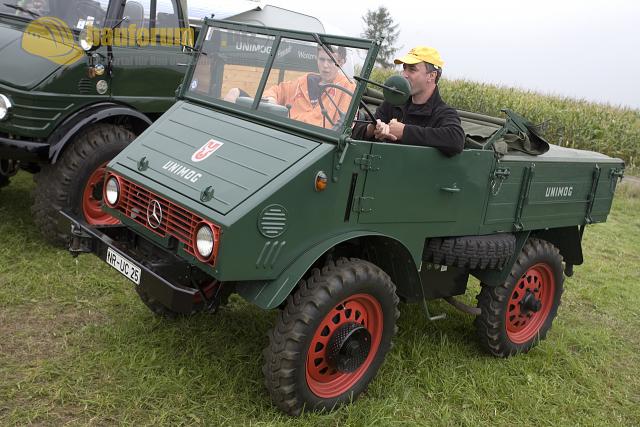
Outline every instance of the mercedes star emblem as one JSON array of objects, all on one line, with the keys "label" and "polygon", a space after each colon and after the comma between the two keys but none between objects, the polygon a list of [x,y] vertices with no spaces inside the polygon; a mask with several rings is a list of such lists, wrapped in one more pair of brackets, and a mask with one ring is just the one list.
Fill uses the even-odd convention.
[{"label": "mercedes star emblem", "polygon": [[161,226],[163,215],[161,203],[154,199],[150,201],[147,210],[147,221],[149,225],[152,229],[157,229]]}]

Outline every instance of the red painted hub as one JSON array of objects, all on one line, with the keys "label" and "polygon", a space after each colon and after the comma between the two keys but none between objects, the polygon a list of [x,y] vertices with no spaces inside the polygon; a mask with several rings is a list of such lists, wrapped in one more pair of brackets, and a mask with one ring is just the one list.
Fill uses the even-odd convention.
[{"label": "red painted hub", "polygon": [[[312,339],[308,350],[306,364],[306,378],[307,384],[312,392],[320,398],[335,398],[346,392],[356,384],[364,375],[375,357],[382,338],[383,328],[383,312],[380,304],[375,297],[367,294],[356,294],[344,300],[329,311],[318,327]],[[331,366],[328,360],[328,353],[329,343],[333,336],[343,325],[356,323],[364,326],[371,336],[370,349],[366,358],[359,367],[352,372],[341,372]]]},{"label": "red painted hub", "polygon": [[117,224],[120,222],[110,215],[102,211],[103,199],[102,190],[104,183],[105,172],[107,163],[105,162],[92,173],[88,180],[83,192],[82,203],[82,208],[85,220],[89,225],[112,225]]},{"label": "red painted hub", "polygon": [[548,264],[540,263],[529,268],[527,272],[520,278],[515,287],[508,302],[508,308],[506,314],[507,335],[513,343],[522,344],[534,338],[544,324],[552,308],[556,288],[554,275]]}]

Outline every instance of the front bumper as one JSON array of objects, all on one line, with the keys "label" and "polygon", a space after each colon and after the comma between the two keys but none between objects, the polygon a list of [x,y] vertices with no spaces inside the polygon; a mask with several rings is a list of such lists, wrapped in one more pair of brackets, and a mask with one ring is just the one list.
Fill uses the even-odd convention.
[{"label": "front bumper", "polygon": [[185,287],[171,282],[163,277],[169,272],[174,273],[178,271],[189,271],[190,267],[186,262],[177,259],[170,262],[155,262],[147,260],[142,261],[123,244],[115,240],[106,233],[113,236],[127,231],[126,226],[112,226],[97,228],[91,228],[83,224],[65,212],[59,212],[69,222],[72,232],[72,236],[69,248],[72,255],[76,256],[82,253],[93,253],[106,263],[107,252],[110,248],[141,270],[139,285],[131,282],[134,286],[140,286],[146,295],[176,313],[189,314],[193,312],[195,307],[196,295],[200,293],[198,289]]},{"label": "front bumper", "polygon": [[47,162],[49,159],[50,145],[47,143],[16,139],[0,136],[0,159],[9,159],[30,162]]}]

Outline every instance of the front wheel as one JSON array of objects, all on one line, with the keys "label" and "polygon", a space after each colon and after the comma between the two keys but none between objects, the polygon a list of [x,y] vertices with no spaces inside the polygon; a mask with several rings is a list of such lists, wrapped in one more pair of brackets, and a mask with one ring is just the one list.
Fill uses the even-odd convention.
[{"label": "front wheel", "polygon": [[355,259],[341,259],[313,272],[307,280],[302,281],[296,292],[289,296],[285,308],[280,314],[274,328],[270,333],[270,345],[264,351],[264,361],[263,371],[267,388],[275,404],[282,410],[291,415],[299,415],[304,408],[311,410],[329,410],[356,399],[375,376],[391,346],[391,341],[396,332],[396,321],[399,315],[397,307],[398,301],[394,285],[387,274],[376,266],[366,261]]},{"label": "front wheel", "polygon": [[556,247],[547,241],[532,238],[524,246],[505,283],[493,288],[483,284],[481,291],[477,298],[481,314],[476,318],[475,323],[480,342],[487,351],[498,357],[507,357],[520,353],[526,353],[545,337],[551,327],[559,306],[563,289],[563,277],[562,257]]},{"label": "front wheel", "polygon": [[117,220],[102,211],[102,189],[106,165],[135,138],[135,134],[119,126],[108,124],[98,124],[78,134],[71,146],[67,147],[56,164],[44,167],[41,172],[35,175],[36,186],[32,211],[35,222],[43,236],[53,244],[62,245],[66,243],[69,233],[58,212],[64,210],[74,214],[88,224],[93,226],[117,224]]}]

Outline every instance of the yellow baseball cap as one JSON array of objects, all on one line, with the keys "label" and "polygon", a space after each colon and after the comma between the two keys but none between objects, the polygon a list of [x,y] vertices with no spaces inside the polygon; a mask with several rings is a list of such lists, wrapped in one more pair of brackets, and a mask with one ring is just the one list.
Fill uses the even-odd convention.
[{"label": "yellow baseball cap", "polygon": [[435,48],[424,46],[417,46],[410,50],[407,55],[400,58],[395,59],[394,62],[396,64],[401,64],[403,63],[411,65],[412,64],[416,64],[422,62],[426,62],[438,67],[441,68],[443,67],[444,63],[439,53]]}]

